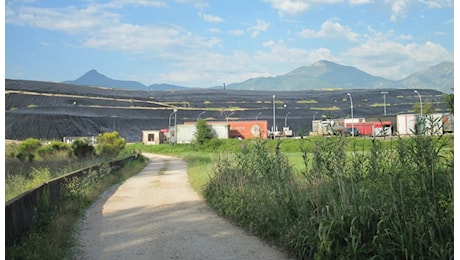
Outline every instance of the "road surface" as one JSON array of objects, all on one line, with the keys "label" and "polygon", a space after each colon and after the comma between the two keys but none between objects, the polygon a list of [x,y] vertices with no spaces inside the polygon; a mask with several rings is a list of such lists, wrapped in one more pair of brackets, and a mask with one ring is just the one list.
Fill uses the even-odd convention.
[{"label": "road surface", "polygon": [[201,197],[192,189],[189,183],[185,162],[177,158],[160,155],[145,154],[150,160],[149,164],[138,174],[132,177],[120,185],[112,187],[102,194],[98,199],[87,211],[77,233],[78,241],[75,252],[75,259],[231,259],[288,259],[288,256],[276,248],[265,243],[256,237],[249,234],[218,215],[204,203]]}]

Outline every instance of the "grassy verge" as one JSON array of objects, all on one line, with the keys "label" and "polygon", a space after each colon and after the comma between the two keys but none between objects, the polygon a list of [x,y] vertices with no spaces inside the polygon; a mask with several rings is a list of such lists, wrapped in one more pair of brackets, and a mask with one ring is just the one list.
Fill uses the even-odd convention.
[{"label": "grassy verge", "polygon": [[129,163],[115,173],[108,170],[101,174],[92,173],[89,177],[82,181],[73,180],[66,188],[66,195],[64,200],[56,210],[48,213],[44,221],[32,229],[27,236],[19,243],[13,247],[6,248],[6,259],[71,259],[73,254],[72,250],[75,244],[75,238],[73,235],[78,224],[85,211],[100,194],[109,187],[115,184],[119,183],[136,174],[145,167],[148,161],[143,157],[139,157],[138,159]]},{"label": "grassy verge", "polygon": [[370,144],[360,144],[345,138],[325,138],[315,140],[313,147],[308,144],[303,145],[305,169],[299,173],[293,167],[278,144],[273,151],[266,143],[256,142],[237,153],[223,155],[215,162],[213,175],[202,191],[206,200],[222,214],[231,218],[252,232],[285,248],[302,259],[367,259],[371,258],[394,259],[415,259],[422,258],[453,259],[453,142],[449,137],[416,136],[412,138],[387,141],[371,140]]}]

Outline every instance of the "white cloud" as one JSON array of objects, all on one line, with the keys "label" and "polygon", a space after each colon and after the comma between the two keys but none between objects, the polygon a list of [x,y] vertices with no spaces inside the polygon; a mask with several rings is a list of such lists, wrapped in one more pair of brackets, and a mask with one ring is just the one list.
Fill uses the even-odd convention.
[{"label": "white cloud", "polygon": [[85,9],[78,9],[71,7],[60,9],[41,8],[33,7],[22,7],[17,10],[14,10],[7,7],[6,16],[6,23],[16,24],[16,25],[36,27],[49,30],[60,31],[67,33],[80,33],[89,31],[95,28],[106,26],[118,20],[118,15],[106,12],[102,12],[93,7],[89,7]]},{"label": "white cloud", "polygon": [[355,66],[371,74],[385,77],[389,79],[399,80],[417,71],[421,71],[429,66],[437,64],[444,61],[452,61],[452,56],[444,47],[439,44],[428,42],[420,44],[414,42],[406,44],[389,40],[383,34],[369,36],[367,41],[354,47],[339,55],[340,60],[346,64]]},{"label": "white cloud", "polygon": [[321,29],[318,31],[311,30],[309,29],[305,29],[298,33],[298,36],[304,38],[338,38],[343,37],[351,41],[357,41],[358,35],[352,31],[349,27],[344,26],[339,23],[330,21],[326,21],[321,25]]},{"label": "white cloud", "polygon": [[353,5],[367,4],[372,2],[372,0],[349,0],[349,3]]},{"label": "white cloud", "polygon": [[167,5],[164,1],[158,0],[114,0],[105,4],[101,4],[99,5],[104,5],[121,8],[126,5],[145,6],[159,8],[168,6]]},{"label": "white cloud", "polygon": [[452,0],[420,0],[420,2],[426,5],[430,8],[436,8],[453,7],[454,5],[454,1]]},{"label": "white cloud", "polygon": [[257,21],[256,25],[252,26],[247,29],[247,31],[251,32],[251,37],[254,38],[258,37],[259,34],[263,31],[267,31],[270,25],[270,23],[262,20],[261,19],[257,19]]},{"label": "white cloud", "polygon": [[[265,47],[266,51],[260,51],[256,53],[254,59],[258,61],[262,64],[271,64],[273,67],[275,63],[278,67],[290,67],[293,69],[299,66],[303,66],[324,59],[329,60],[333,60],[334,58],[330,50],[325,48],[321,48],[310,50],[299,48],[291,48],[286,45],[284,41],[268,41],[262,44]],[[282,72],[287,74],[287,71]]]},{"label": "white cloud", "polygon": [[199,13],[199,16],[205,21],[215,23],[223,22],[223,19],[221,17],[212,15],[210,14]]},{"label": "white cloud", "polygon": [[236,29],[234,30],[230,30],[229,33],[236,36],[242,35],[246,32],[243,30]]},{"label": "white cloud", "polygon": [[[99,5],[91,5],[86,8],[80,9],[73,7],[50,9],[52,8],[22,7],[17,10],[11,8],[7,8],[6,23],[16,24],[16,25],[36,27],[44,29],[78,35],[83,46],[93,48],[108,50],[120,50],[128,52],[139,52],[146,51],[151,52],[168,50],[179,47],[187,49],[204,48],[211,48],[221,41],[215,38],[206,38],[195,35],[188,31],[176,26],[168,25],[139,25],[126,23],[122,23],[118,14],[106,11]],[[130,1],[124,1],[123,3],[132,2]]]},{"label": "white cloud", "polygon": [[209,6],[208,2],[205,0],[174,0],[175,2],[187,4],[191,4],[196,8],[201,9],[205,8]]},{"label": "white cloud", "polygon": [[344,1],[342,0],[264,0],[264,2],[268,2],[274,9],[278,10],[281,16],[285,14],[292,15],[296,15],[304,12],[309,10],[310,9],[312,5],[321,4],[326,4],[341,3]]}]

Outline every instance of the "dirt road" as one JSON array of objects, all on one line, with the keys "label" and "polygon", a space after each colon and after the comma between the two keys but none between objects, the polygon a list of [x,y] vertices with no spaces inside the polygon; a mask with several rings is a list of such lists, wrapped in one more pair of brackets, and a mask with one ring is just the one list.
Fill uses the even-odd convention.
[{"label": "dirt road", "polygon": [[195,191],[190,187],[186,170],[186,163],[179,159],[161,155],[143,154],[150,158],[150,162],[144,170],[119,186],[113,187],[104,193],[88,210],[80,226],[76,254],[76,259],[288,259],[286,255],[275,248],[265,243],[222,218],[207,206]]}]

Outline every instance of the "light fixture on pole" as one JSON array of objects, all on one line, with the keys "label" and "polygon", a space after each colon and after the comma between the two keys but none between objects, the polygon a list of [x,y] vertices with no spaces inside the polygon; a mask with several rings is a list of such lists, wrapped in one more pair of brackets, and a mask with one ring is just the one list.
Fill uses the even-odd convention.
[{"label": "light fixture on pole", "polygon": [[[170,114],[169,119],[168,129],[169,135],[169,144],[171,144],[171,121],[172,115],[176,114],[177,110],[178,109],[174,109],[172,113]],[[175,132],[174,135],[175,137]]]},{"label": "light fixture on pole", "polygon": [[177,109],[174,115],[174,126],[175,124],[174,137],[175,137],[174,140],[174,146],[178,145],[177,144]]},{"label": "light fixture on pole", "polygon": [[349,95],[350,101],[351,114],[352,126],[352,130],[351,132],[353,138],[354,135],[354,125],[353,110],[353,104],[352,97],[350,93],[347,93],[348,97]]},{"label": "light fixture on pole", "polygon": [[388,92],[384,91],[382,91],[381,94],[383,94],[384,106],[384,114],[386,117],[386,94],[388,94]]},{"label": "light fixture on pole", "polygon": [[417,90],[414,90],[414,94],[415,93],[418,95],[420,104],[420,115],[421,117],[423,113],[422,106],[422,100],[421,96]]},{"label": "light fixture on pole", "polygon": [[226,116],[226,122],[228,123],[230,115],[234,114],[234,112],[232,112]]},{"label": "light fixture on pole", "polygon": [[204,111],[202,112],[198,115],[196,122],[197,121],[199,120],[201,115],[205,113],[206,113],[206,111]]},{"label": "light fixture on pole", "polygon": [[275,130],[276,119],[275,108],[275,101],[276,95],[273,95],[273,123],[272,130],[273,138],[274,140]]},{"label": "light fixture on pole", "polygon": [[291,112],[288,112],[285,117],[285,127],[287,127],[287,118],[290,113]]},{"label": "light fixture on pole", "polygon": [[259,112],[256,116],[256,122],[258,120],[259,114],[260,116],[262,112]]}]

